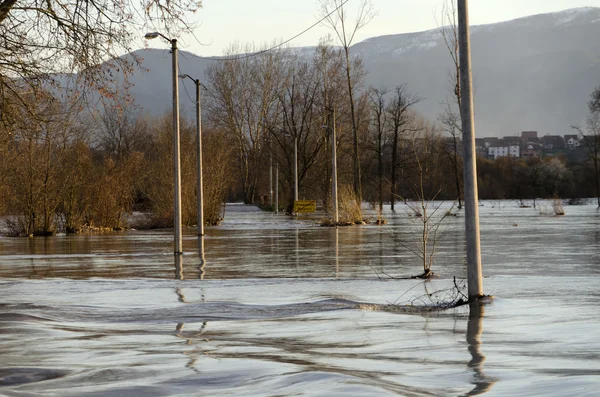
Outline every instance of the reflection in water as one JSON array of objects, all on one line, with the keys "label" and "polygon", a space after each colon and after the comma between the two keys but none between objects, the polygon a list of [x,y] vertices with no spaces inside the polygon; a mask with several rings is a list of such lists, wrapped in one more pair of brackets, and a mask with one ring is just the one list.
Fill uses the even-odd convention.
[{"label": "reflection in water", "polygon": [[[200,327],[197,332],[184,332],[185,322],[177,322],[175,330],[175,335],[180,338],[185,339],[187,344],[190,345],[195,344],[200,338],[202,342],[206,342],[209,340],[200,337],[204,332],[208,322],[206,320],[202,322]],[[185,367],[193,369],[196,373],[199,371],[195,368],[195,364],[198,358],[202,353],[202,349],[196,348],[193,351],[183,353],[189,356],[189,360]],[[181,275],[180,280],[183,280],[183,261],[181,260],[182,255],[176,255],[176,258],[181,258],[175,261],[177,272]],[[186,300],[186,298],[181,288],[176,288],[175,291],[179,302],[185,304],[193,303]],[[199,278],[203,279],[204,266],[205,262],[201,260]],[[206,300],[203,287],[201,287],[201,302],[205,302]],[[198,237],[202,238],[204,237],[200,236]],[[200,257],[202,258],[202,252]]]},{"label": "reflection in water", "polygon": [[479,302],[475,302],[470,305],[469,319],[468,319],[466,339],[468,344],[468,349],[472,358],[467,365],[474,372],[474,378],[472,383],[475,387],[470,391],[465,396],[473,396],[483,394],[490,390],[497,380],[485,375],[483,368],[486,357],[481,351],[481,336],[483,329],[482,325],[485,311],[484,304]]},{"label": "reflection in water", "polygon": [[296,266],[296,271],[298,271],[299,267],[299,229],[300,228],[296,227],[295,232],[295,240]]},{"label": "reflection in water", "polygon": [[[199,249],[199,254],[198,277],[199,279],[203,280],[206,274],[205,269],[206,261],[203,246],[204,248],[204,239],[203,235],[198,237]],[[183,255],[174,255],[175,273],[175,278],[178,280],[185,280],[184,271],[184,262]]]},{"label": "reflection in water", "polygon": [[335,273],[337,279],[339,276],[339,229],[337,225],[335,228],[335,260],[336,268]]},{"label": "reflection in water", "polygon": [[175,267],[175,278],[179,280],[184,280],[184,272],[183,259],[183,255],[174,255]]},{"label": "reflection in water", "polygon": [[200,261],[199,266],[199,279],[203,280],[205,275],[205,265],[206,263],[204,247],[204,235],[200,235],[199,237],[198,235],[198,241],[199,261]]}]

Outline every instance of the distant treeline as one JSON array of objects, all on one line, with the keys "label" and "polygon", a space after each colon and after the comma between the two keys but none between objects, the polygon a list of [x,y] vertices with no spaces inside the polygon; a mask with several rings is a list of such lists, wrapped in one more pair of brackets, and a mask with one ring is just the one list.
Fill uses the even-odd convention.
[{"label": "distant treeline", "polygon": [[[329,209],[331,192],[333,131],[336,135],[338,178],[340,190],[353,192],[347,200],[363,200],[379,205],[414,199],[460,199],[462,186],[462,148],[460,140],[460,122],[456,97],[442,106],[439,120],[428,121],[411,109],[421,98],[409,91],[407,83],[389,88],[363,87],[365,72],[360,59],[350,57],[342,50],[321,44],[312,60],[289,50],[273,51],[255,56],[228,59],[213,63],[206,72],[203,99],[203,141],[205,218],[208,224],[217,224],[223,215],[222,205],[227,200],[269,204],[276,183],[279,187],[279,207],[289,208],[294,196],[295,176],[295,151],[297,147],[299,198],[321,200]],[[94,227],[119,229],[127,225],[127,218],[132,211],[143,211],[151,214],[145,227],[167,227],[172,225],[173,197],[172,125],[170,114],[155,119],[136,112],[135,105],[119,98],[106,99],[99,113],[84,117],[81,109],[53,98],[48,92],[29,96],[21,92],[17,101],[8,99],[0,128],[0,214],[9,216],[9,223],[14,235],[51,234],[59,230],[71,232]],[[592,155],[578,162],[560,156],[548,158],[478,160],[479,196],[483,199],[530,199],[556,196],[564,198],[594,196],[596,172]],[[196,223],[196,166],[195,121],[182,120],[181,133],[182,205],[184,225]],[[252,54],[252,48],[234,50]]]},{"label": "distant treeline", "polygon": [[[131,107],[114,104],[106,107],[99,118],[87,117],[83,119],[79,111],[68,109],[50,97],[38,98],[26,107],[18,107],[20,117],[13,117],[11,124],[0,124],[0,214],[7,215],[7,225],[12,235],[49,235],[58,231],[75,232],[86,229],[118,229],[128,226],[127,220],[133,211],[144,211],[149,213],[145,222],[136,224],[140,227],[168,227],[173,225],[173,202],[172,119],[170,115],[158,118],[149,118],[135,113]],[[222,209],[231,181],[231,149],[226,145],[223,131],[204,130],[204,184],[205,218],[207,224],[217,224],[223,215]],[[184,225],[196,224],[196,161],[195,126],[183,120],[181,130],[182,214]]]}]

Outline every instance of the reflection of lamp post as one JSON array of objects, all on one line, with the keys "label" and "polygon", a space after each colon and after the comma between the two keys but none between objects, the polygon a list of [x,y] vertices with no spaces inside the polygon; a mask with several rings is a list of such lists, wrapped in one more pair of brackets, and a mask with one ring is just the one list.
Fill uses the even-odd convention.
[{"label": "reflection of lamp post", "polygon": [[157,32],[152,32],[145,35],[145,39],[153,39],[160,36],[171,43],[172,57],[172,73],[173,95],[173,141],[174,153],[173,157],[174,171],[174,242],[174,255],[180,255],[183,253],[182,242],[182,236],[181,197],[181,183],[180,160],[180,143],[179,120],[179,98],[177,72],[178,68],[177,49],[177,39],[170,39],[162,34]]},{"label": "reflection of lamp post", "polygon": [[195,79],[187,74],[185,74],[179,77],[185,78],[186,77],[192,80],[196,86],[196,139],[197,145],[196,149],[197,159],[197,187],[198,191],[197,196],[197,205],[198,221],[197,219],[198,236],[204,236],[204,225],[203,202],[203,182],[202,159],[202,149],[201,126],[201,113],[200,90],[201,83],[199,79]]},{"label": "reflection of lamp post", "polygon": [[482,395],[491,389],[497,380],[484,374],[484,363],[486,359],[485,355],[481,351],[481,335],[483,331],[483,320],[485,312],[484,304],[481,302],[470,303],[469,316],[467,326],[466,339],[468,346],[468,350],[472,359],[468,362],[467,367],[473,370],[474,376],[473,384],[474,388],[465,395],[469,396]]}]

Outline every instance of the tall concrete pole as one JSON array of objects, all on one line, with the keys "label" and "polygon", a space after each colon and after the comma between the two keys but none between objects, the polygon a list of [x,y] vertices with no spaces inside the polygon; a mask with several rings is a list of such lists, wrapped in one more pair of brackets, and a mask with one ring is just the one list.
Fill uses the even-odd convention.
[{"label": "tall concrete pole", "polygon": [[179,118],[179,100],[178,77],[178,65],[177,42],[176,38],[171,40],[172,50],[172,63],[173,85],[173,142],[174,152],[173,156],[174,176],[174,237],[175,241],[174,248],[174,255],[180,255],[183,253],[182,242],[182,227],[181,204],[181,183],[180,160],[180,141]]},{"label": "tall concrete pole", "polygon": [[279,185],[278,181],[279,169],[279,165],[277,160],[276,159],[275,179],[275,214],[278,215],[279,203]]},{"label": "tall concrete pole", "polygon": [[202,139],[201,116],[201,85],[199,79],[193,79],[196,86],[196,135],[197,175],[197,230],[199,242],[200,269],[201,279],[203,279],[205,262],[204,233],[204,222],[203,199],[203,176]]},{"label": "tall concrete pole", "polygon": [[338,207],[338,194],[337,189],[338,185],[337,178],[337,148],[336,125],[336,120],[335,109],[332,116],[333,123],[332,130],[332,198],[334,221],[336,227],[339,222]]},{"label": "tall concrete pole", "polygon": [[464,187],[467,267],[468,281],[468,291],[469,301],[472,301],[483,295],[482,271],[480,245],[477,176],[475,150],[475,133],[472,86],[470,43],[468,8],[468,0],[458,0],[458,19],[461,105],[461,111],[463,134]]},{"label": "tall concrete pole", "polygon": [[204,236],[204,224],[203,199],[203,171],[202,166],[203,162],[202,155],[202,140],[201,117],[201,98],[200,91],[201,85],[199,79],[193,79],[196,86],[196,141],[197,145],[196,149],[197,159],[197,215],[198,219],[197,232],[199,236]]},{"label": "tall concrete pole", "polygon": [[272,140],[273,139],[269,138],[269,189],[269,195],[271,208],[272,208],[274,212],[273,203],[274,205],[273,198],[273,161],[272,144]]},{"label": "tall concrete pole", "polygon": [[297,137],[294,137],[294,187],[295,185],[294,192],[294,200],[297,201],[299,200],[299,194],[298,189],[299,191],[298,174],[298,141]]}]

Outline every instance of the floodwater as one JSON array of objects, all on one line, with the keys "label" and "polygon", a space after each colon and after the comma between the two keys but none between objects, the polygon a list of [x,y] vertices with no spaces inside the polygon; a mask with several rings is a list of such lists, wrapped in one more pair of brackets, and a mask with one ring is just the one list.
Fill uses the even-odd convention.
[{"label": "floodwater", "polygon": [[384,213],[388,226],[318,227],[318,216],[294,219],[239,205],[228,205],[225,224],[205,229],[205,266],[201,266],[195,229],[186,230],[182,262],[175,264],[171,231],[132,231],[110,234],[63,236],[28,239],[0,238],[0,396],[567,396],[600,396],[600,213],[594,205],[565,206],[566,216],[550,216],[550,203],[542,203],[542,209],[520,208],[515,201],[487,201],[480,207],[484,290],[495,297],[490,304],[418,314],[391,310],[389,304],[429,305],[446,295],[428,293],[453,287],[453,277],[465,278],[463,215],[447,217],[439,230],[433,269],[439,277],[429,282],[395,279],[423,271],[414,252],[418,218],[408,216],[405,209]]}]

